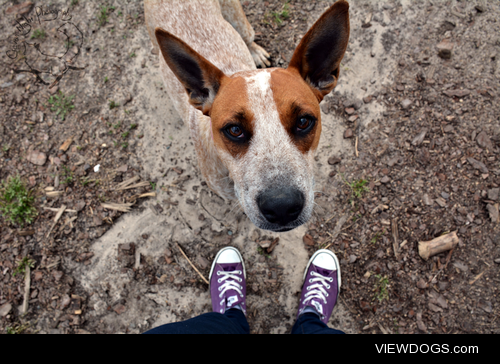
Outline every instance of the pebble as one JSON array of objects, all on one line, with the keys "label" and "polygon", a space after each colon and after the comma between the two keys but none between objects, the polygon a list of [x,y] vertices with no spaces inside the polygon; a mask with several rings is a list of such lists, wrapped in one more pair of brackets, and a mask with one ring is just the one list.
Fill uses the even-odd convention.
[{"label": "pebble", "polygon": [[408,99],[406,99],[402,101],[401,100],[401,104],[402,108],[406,110],[407,109],[411,106],[412,102],[412,101]]},{"label": "pebble", "polygon": [[495,201],[498,200],[499,196],[500,188],[495,188],[488,190],[488,199],[491,200]]},{"label": "pebble", "polygon": [[427,206],[431,206],[433,204],[433,200],[429,198],[430,197],[426,194],[423,195],[423,200],[424,202]]},{"label": "pebble", "polygon": [[381,183],[386,184],[390,182],[390,178],[388,176],[384,176],[380,181]]},{"label": "pebble", "polygon": [[28,156],[28,161],[36,165],[42,166],[46,163],[47,159],[47,155],[45,153],[34,151],[32,151]]},{"label": "pebble", "polygon": [[491,152],[493,149],[493,145],[489,137],[486,133],[487,132],[482,131],[477,135],[476,140],[477,143],[481,148],[490,150]]},{"label": "pebble", "polygon": [[12,305],[9,303],[3,304],[5,305],[0,306],[0,317],[4,317],[8,315],[12,308]]},{"label": "pebble", "polygon": [[350,129],[346,129],[346,131],[344,133],[344,139],[348,139],[353,137],[354,135],[352,129],[348,128]]},{"label": "pebble", "polygon": [[495,205],[489,204],[487,205],[487,209],[489,213],[490,218],[493,223],[497,223],[499,220],[499,215],[498,204]]},{"label": "pebble", "polygon": [[341,162],[341,158],[336,156],[333,156],[328,159],[328,164],[331,165],[335,165],[340,163]]},{"label": "pebble", "polygon": [[473,167],[474,168],[481,171],[483,173],[487,173],[489,172],[487,168],[484,163],[481,162],[476,160],[476,159],[470,157],[466,159],[468,160],[468,161]]}]

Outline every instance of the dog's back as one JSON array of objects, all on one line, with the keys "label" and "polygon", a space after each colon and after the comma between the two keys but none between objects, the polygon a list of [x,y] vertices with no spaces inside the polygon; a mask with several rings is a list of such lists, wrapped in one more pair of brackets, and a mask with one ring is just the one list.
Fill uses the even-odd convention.
[{"label": "dog's back", "polygon": [[[153,0],[145,0],[145,15],[147,28],[156,54],[159,50],[155,35],[155,28],[160,27],[186,42],[196,51],[227,75],[231,75],[240,71],[257,69],[246,44],[236,30],[223,18],[220,5],[218,0],[171,0],[167,1]],[[160,56],[160,67],[165,83],[169,86],[167,90],[174,103],[182,119],[186,122],[190,119],[188,98],[184,88],[165,63],[164,59]]]}]

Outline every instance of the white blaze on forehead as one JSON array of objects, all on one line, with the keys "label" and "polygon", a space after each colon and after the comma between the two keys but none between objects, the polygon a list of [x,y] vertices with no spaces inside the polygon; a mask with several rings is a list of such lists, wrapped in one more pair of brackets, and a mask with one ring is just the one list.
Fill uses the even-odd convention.
[{"label": "white blaze on forehead", "polygon": [[[267,182],[263,179],[271,179],[280,176],[289,176],[299,177],[297,174],[299,167],[304,164],[304,160],[297,148],[292,141],[280,120],[280,116],[273,95],[271,87],[271,74],[273,70],[260,70],[250,76],[246,77],[249,107],[254,116],[254,134],[252,138],[249,150],[246,156],[249,160],[248,161],[252,166],[250,173],[245,179],[250,183],[261,182]],[[289,182],[297,186],[299,182],[298,180]],[[268,173],[263,173],[264,169]]]}]

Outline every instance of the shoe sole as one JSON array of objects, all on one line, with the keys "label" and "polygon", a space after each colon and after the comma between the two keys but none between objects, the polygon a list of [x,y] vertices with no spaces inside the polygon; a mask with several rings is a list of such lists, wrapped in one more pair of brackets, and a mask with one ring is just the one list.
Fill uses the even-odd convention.
[{"label": "shoe sole", "polygon": [[335,254],[329,250],[321,249],[323,250],[318,250],[311,258],[309,261],[304,273],[303,279],[304,283],[309,269],[311,267],[310,266],[315,258],[320,254],[329,254],[334,260],[337,267],[338,290],[337,298],[337,300],[340,293],[341,283],[341,276],[339,260]]},{"label": "shoe sole", "polygon": [[220,256],[223,252],[228,250],[232,250],[237,253],[237,254],[240,259],[241,263],[243,267],[243,273],[246,280],[246,271],[244,262],[242,257],[240,253],[236,248],[231,247],[227,247],[222,249],[221,249],[216,256],[212,264],[209,276],[209,281],[211,281],[211,278],[216,264]]}]

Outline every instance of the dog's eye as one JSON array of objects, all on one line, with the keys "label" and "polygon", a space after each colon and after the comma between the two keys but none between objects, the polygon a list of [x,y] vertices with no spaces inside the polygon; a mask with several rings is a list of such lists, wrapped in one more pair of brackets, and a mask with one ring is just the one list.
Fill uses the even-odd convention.
[{"label": "dog's eye", "polygon": [[307,118],[303,117],[304,118],[300,118],[297,124],[297,126],[299,130],[304,130],[308,128],[311,122],[311,120]]},{"label": "dog's eye", "polygon": [[297,131],[302,133],[307,132],[311,130],[315,123],[315,121],[313,118],[309,117],[300,117],[297,121],[296,128],[297,126]]},{"label": "dog's eye", "polygon": [[238,138],[243,137],[243,130],[238,126],[232,126],[228,128],[228,131],[232,137]]},{"label": "dog's eye", "polygon": [[247,137],[247,136],[243,128],[237,125],[230,125],[223,129],[224,134],[231,140],[235,142],[242,142],[246,141]]}]

